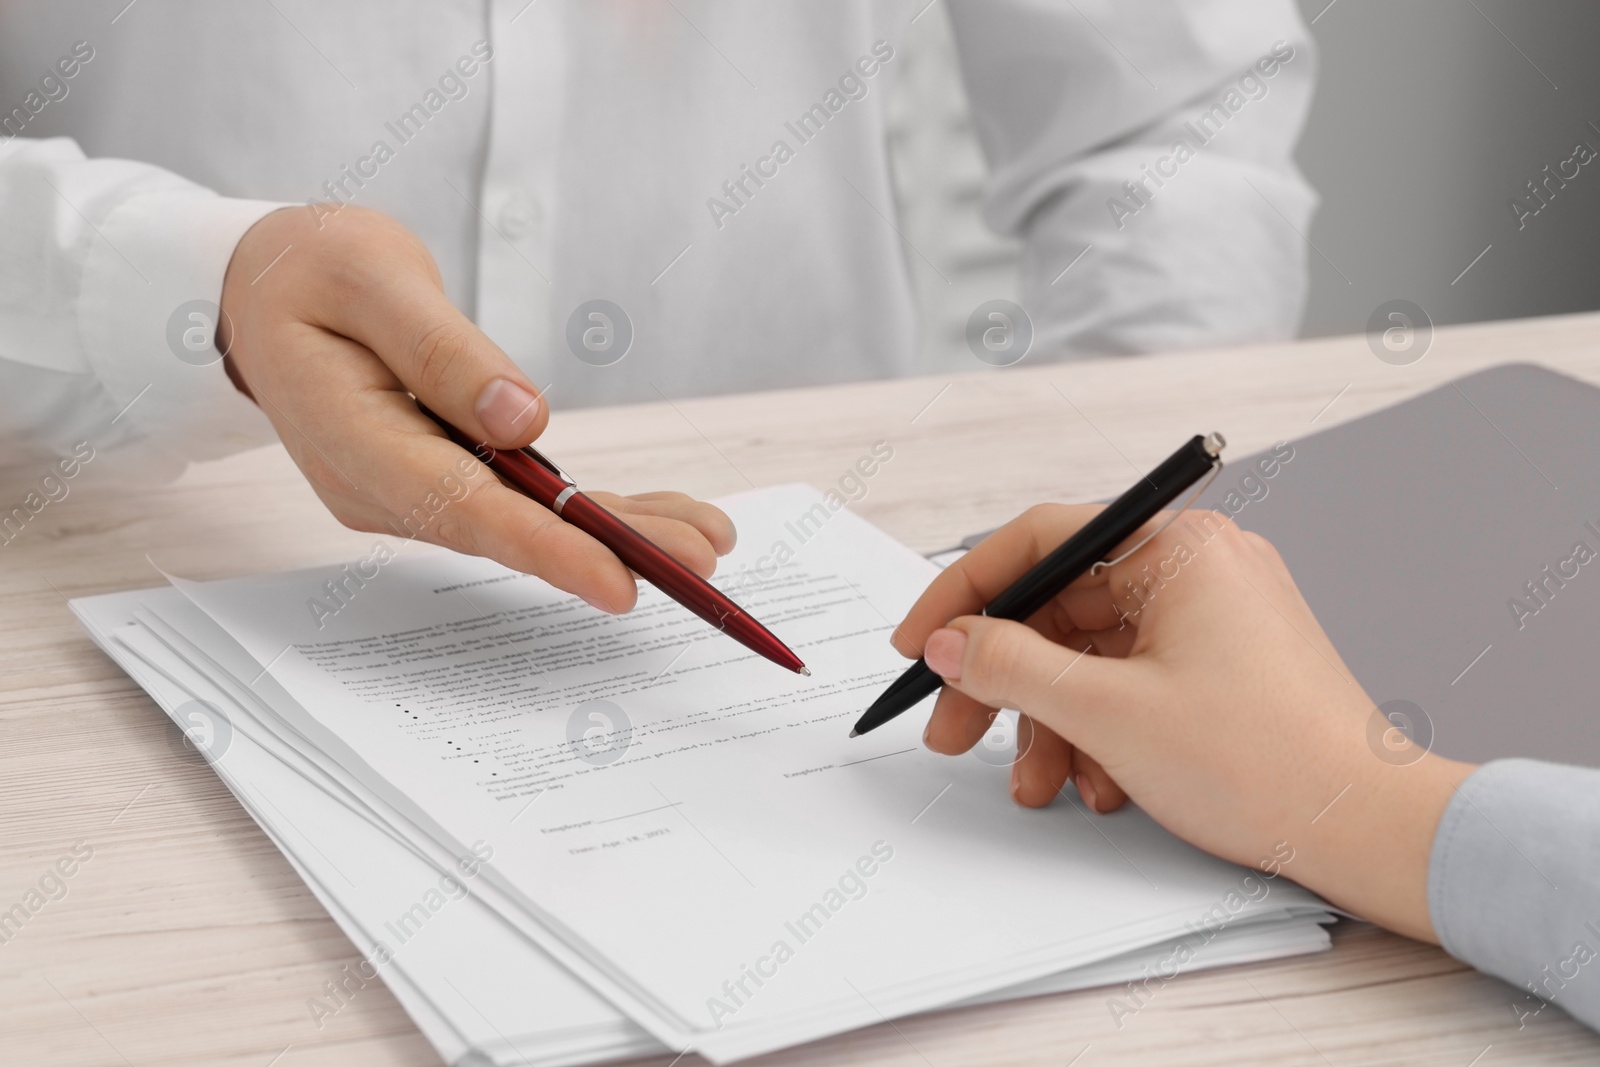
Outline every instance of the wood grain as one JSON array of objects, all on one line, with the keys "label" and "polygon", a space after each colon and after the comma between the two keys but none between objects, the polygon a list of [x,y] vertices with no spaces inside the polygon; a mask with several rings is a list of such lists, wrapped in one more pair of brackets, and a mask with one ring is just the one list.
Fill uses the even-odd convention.
[{"label": "wood grain", "polygon": [[[0,1064],[288,1067],[437,1064],[438,1059],[382,985],[372,984],[319,1030],[305,1002],[357,952],[203,762],[180,754],[165,716],[78,631],[64,598],[160,583],[155,565],[201,579],[354,558],[374,540],[336,525],[277,447],[195,467],[173,486],[137,493],[79,491],[47,509],[0,553],[0,909],[11,907],[74,842],[88,842],[95,854],[0,952]],[[1600,315],[1441,329],[1423,361],[1401,369],[1376,360],[1362,338],[1083,363],[559,413],[544,444],[587,485],[627,491],[672,487],[706,497],[791,480],[828,488],[880,439],[895,450],[855,508],[914,547],[930,551],[1003,521],[1034,501],[1091,499],[1116,492],[1190,433],[1221,429],[1237,455],[1355,417],[1488,365],[1521,359],[1600,384]],[[1361,925],[1341,924],[1332,954],[1177,978],[1117,1030],[1102,989],[898,1021],[763,1059],[773,1067],[830,1064],[920,1067],[972,1064],[1056,1065],[1280,1063],[1305,1065],[1595,1063],[1600,1039],[1552,1008],[1518,1026],[1519,993],[1428,948]]]}]

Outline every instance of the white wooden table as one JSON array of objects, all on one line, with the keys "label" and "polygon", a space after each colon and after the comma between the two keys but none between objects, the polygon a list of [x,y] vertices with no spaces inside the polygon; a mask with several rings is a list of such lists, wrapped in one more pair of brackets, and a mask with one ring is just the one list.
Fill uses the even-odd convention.
[{"label": "white wooden table", "polygon": [[[195,468],[173,486],[136,495],[78,492],[45,510],[0,556],[0,910],[15,904],[76,841],[95,853],[18,934],[0,946],[0,1064],[288,1067],[435,1064],[439,1061],[384,987],[373,983],[319,1030],[305,1002],[358,953],[203,762],[178,754],[167,718],[76,629],[63,598],[160,583],[145,554],[171,570],[203,579],[356,557],[372,538],[340,528],[322,509],[279,448]],[[895,449],[857,510],[918,549],[942,548],[1041,499],[1082,500],[1114,493],[1192,432],[1223,430],[1235,456],[1354,417],[1488,364],[1527,359],[1600,384],[1600,315],[1443,329],[1422,362],[1401,369],[1378,361],[1361,338],[1002,371],[558,414],[544,444],[588,485],[626,491],[673,487],[704,496],[796,479],[826,489],[880,438]],[[1179,977],[1118,1031],[1099,990],[941,1014],[885,1025],[758,1061],[775,1065],[867,1064],[941,1067],[981,1063],[1099,1067],[1117,1064],[1434,1064],[1452,1067],[1600,1061],[1600,1039],[1552,1008],[1519,1026],[1511,1006],[1520,994],[1430,948],[1348,922],[1336,929],[1332,954]]]}]

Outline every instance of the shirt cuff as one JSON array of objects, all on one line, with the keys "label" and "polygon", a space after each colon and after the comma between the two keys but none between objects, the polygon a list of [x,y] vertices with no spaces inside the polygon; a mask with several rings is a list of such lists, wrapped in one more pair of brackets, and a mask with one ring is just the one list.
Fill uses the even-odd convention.
[{"label": "shirt cuff", "polygon": [[83,344],[92,369],[119,409],[116,422],[130,423],[136,437],[181,460],[211,459],[278,440],[274,428],[256,405],[233,385],[213,344],[224,276],[236,245],[248,229],[268,213],[288,205],[261,201],[223,198],[197,185],[133,196],[106,216],[85,265],[77,312]]},{"label": "shirt cuff", "polygon": [[1463,782],[1443,815],[1432,846],[1428,878],[1428,902],[1433,926],[1447,952],[1483,971],[1500,977],[1540,1000],[1527,999],[1529,1014],[1540,1007],[1539,1001],[1555,1003],[1593,1027],[1600,1021],[1600,770],[1508,758],[1483,765]]}]

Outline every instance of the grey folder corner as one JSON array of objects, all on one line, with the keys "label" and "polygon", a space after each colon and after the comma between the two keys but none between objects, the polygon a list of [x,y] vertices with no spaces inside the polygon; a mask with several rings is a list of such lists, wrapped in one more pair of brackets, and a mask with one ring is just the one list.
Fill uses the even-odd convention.
[{"label": "grey folder corner", "polygon": [[1411,400],[1293,442],[1293,456],[1269,479],[1251,476],[1251,465],[1271,452],[1233,460],[1197,506],[1238,510],[1237,522],[1275,542],[1329,636],[1367,692],[1397,727],[1446,756],[1478,762],[1511,755],[1600,767],[1600,502],[1600,389],[1532,365],[1517,364],[1472,374]]}]

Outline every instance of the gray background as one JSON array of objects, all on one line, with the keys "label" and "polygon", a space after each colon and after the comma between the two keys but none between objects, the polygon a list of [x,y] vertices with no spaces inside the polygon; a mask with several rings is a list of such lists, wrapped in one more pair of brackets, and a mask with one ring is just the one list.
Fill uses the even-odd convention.
[{"label": "gray background", "polygon": [[[1418,302],[1437,324],[1563,313],[1599,308],[1600,159],[1589,165],[1520,233],[1507,201],[1548,165],[1566,160],[1579,139],[1599,149],[1600,74],[1593,50],[1600,39],[1600,5],[1582,0],[1333,0],[1298,0],[1321,48],[1321,76],[1298,160],[1323,201],[1311,233],[1311,292],[1302,332],[1307,336],[1361,332],[1375,307],[1395,297]],[[951,276],[951,286],[914,260],[927,356],[933,364],[970,365],[961,334],[967,313],[985,299],[1016,295],[1015,246],[989,233],[978,217],[985,168],[972,136],[943,5],[935,5],[914,23],[890,126],[902,219],[908,237]],[[1482,260],[1455,281],[1486,247]]]},{"label": "gray background", "polygon": [[[1297,155],[1303,169],[1324,200],[1310,239],[1354,284],[1349,284],[1320,256],[1312,255],[1312,295],[1303,330],[1309,335],[1360,331],[1373,308],[1392,296],[1414,299],[1439,323],[1562,313],[1600,307],[1595,237],[1600,233],[1600,159],[1589,165],[1521,232],[1507,202],[1546,166],[1567,159],[1579,139],[1600,148],[1600,89],[1600,70],[1593,53],[1600,36],[1600,5],[1580,0],[1347,0],[1299,0],[1322,50],[1322,73],[1307,130]],[[1450,282],[1489,245],[1494,247],[1456,285]]]}]

